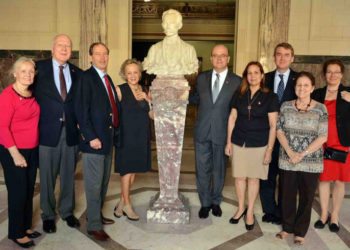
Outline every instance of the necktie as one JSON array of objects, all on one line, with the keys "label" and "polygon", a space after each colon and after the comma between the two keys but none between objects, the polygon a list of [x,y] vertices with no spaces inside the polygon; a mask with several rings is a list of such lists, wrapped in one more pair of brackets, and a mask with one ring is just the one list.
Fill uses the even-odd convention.
[{"label": "necktie", "polygon": [[283,74],[279,74],[279,76],[281,79],[278,86],[277,90],[277,94],[279,99],[279,102],[281,102],[283,95],[284,91],[284,87]]},{"label": "necktie", "polygon": [[117,107],[115,102],[111,86],[108,79],[107,75],[108,74],[104,75],[105,83],[107,88],[110,101],[113,113],[113,123],[114,127],[117,127],[118,125],[119,120]]},{"label": "necktie", "polygon": [[63,102],[64,101],[66,100],[67,94],[66,83],[65,78],[63,72],[63,66],[61,65],[59,66],[60,70],[59,72],[60,86],[60,91]]},{"label": "necktie", "polygon": [[216,74],[216,79],[214,83],[213,90],[212,88],[212,93],[213,103],[215,103],[217,98],[219,94],[220,89],[219,88],[220,76],[217,72]]}]

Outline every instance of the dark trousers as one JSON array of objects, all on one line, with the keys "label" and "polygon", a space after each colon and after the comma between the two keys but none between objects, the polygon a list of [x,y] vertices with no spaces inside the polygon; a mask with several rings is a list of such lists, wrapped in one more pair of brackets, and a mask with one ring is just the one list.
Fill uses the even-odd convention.
[{"label": "dark trousers", "polygon": [[209,141],[206,142],[195,142],[195,150],[196,172],[196,176],[197,188],[202,208],[203,207],[209,207],[213,204],[220,205],[222,198],[222,191],[224,186],[226,170],[226,164],[227,158],[224,152],[225,148],[225,145],[217,145]]},{"label": "dark trousers", "polygon": [[14,165],[13,159],[7,149],[0,145],[0,159],[4,172],[5,181],[8,192],[8,215],[9,219],[8,226],[8,238],[13,239],[21,238],[25,236],[25,231],[32,227],[33,201],[34,188],[36,177],[38,158],[38,148],[30,149],[18,149],[27,162],[27,167],[18,167]]},{"label": "dark trousers", "polygon": [[281,205],[281,198],[280,185],[278,188],[278,202],[276,202],[276,181],[279,174],[278,157],[279,159],[279,144],[277,141],[272,154],[272,159],[269,165],[269,169],[268,176],[267,180],[260,180],[260,198],[262,206],[263,211],[265,214],[269,214],[273,215],[277,217],[281,217],[280,207]]},{"label": "dark trousers", "polygon": [[[311,173],[298,171],[294,171],[280,170],[281,185],[282,197],[282,225],[283,231],[290,233],[294,233],[295,237],[296,236],[304,237],[306,234],[309,227],[311,216],[312,204],[314,199],[315,193],[318,183],[319,173]],[[297,192],[299,192],[298,208],[296,208],[297,202]]]}]

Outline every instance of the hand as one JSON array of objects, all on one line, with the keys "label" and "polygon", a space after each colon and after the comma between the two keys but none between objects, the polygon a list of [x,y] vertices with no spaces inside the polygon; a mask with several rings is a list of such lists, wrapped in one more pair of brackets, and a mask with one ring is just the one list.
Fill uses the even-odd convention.
[{"label": "hand", "polygon": [[301,153],[297,153],[295,151],[293,157],[289,159],[289,162],[295,164],[299,163],[304,157],[305,156]]},{"label": "hand", "polygon": [[342,99],[343,99],[348,102],[350,102],[350,92],[346,91],[341,91],[341,94],[340,92]]},{"label": "hand", "polygon": [[264,156],[263,164],[266,165],[270,164],[272,157],[272,150],[268,149],[267,149]]},{"label": "hand", "polygon": [[100,149],[102,148],[102,144],[100,140],[97,138],[95,139],[90,141],[90,147],[96,150]]},{"label": "hand", "polygon": [[153,121],[154,119],[154,111],[152,110],[150,110],[148,114],[149,114],[149,116]]},{"label": "hand", "polygon": [[17,153],[13,155],[12,156],[15,166],[20,167],[27,167],[27,163],[25,159],[22,154],[18,152],[19,153]]},{"label": "hand", "polygon": [[147,96],[145,92],[141,91],[140,92],[136,92],[135,95],[136,100],[140,101],[145,99],[146,100],[147,100]]},{"label": "hand", "polygon": [[233,151],[232,150],[232,145],[233,144],[230,143],[226,144],[225,151],[225,153],[227,156],[231,156]]}]

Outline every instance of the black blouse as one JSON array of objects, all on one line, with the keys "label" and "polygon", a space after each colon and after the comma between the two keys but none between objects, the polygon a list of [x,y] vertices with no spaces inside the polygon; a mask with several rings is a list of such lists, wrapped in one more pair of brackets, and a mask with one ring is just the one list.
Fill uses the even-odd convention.
[{"label": "black blouse", "polygon": [[[237,117],[234,129],[231,138],[231,142],[242,147],[244,143],[246,147],[261,147],[267,145],[268,141],[269,133],[270,126],[269,125],[268,113],[275,112],[279,112],[279,104],[278,97],[275,93],[271,92],[265,93],[263,91],[259,90],[254,94],[253,98],[250,98],[251,94],[249,88],[246,93],[239,97],[238,90],[232,98],[231,107],[237,110]],[[251,107],[249,116],[248,101]]]}]

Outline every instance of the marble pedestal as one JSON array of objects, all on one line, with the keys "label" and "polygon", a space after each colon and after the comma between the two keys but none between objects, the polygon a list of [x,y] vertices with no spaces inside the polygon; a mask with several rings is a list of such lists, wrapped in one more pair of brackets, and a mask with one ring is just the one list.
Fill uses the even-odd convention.
[{"label": "marble pedestal", "polygon": [[156,79],[152,82],[151,91],[154,114],[155,127],[157,151],[160,191],[156,196],[151,198],[150,207],[147,211],[147,222],[166,223],[189,223],[189,217],[190,211],[188,202],[185,197],[178,192],[178,188],[180,172],[184,131],[186,112],[186,108],[188,103],[189,87],[186,79],[182,76],[166,76],[158,75]]}]

